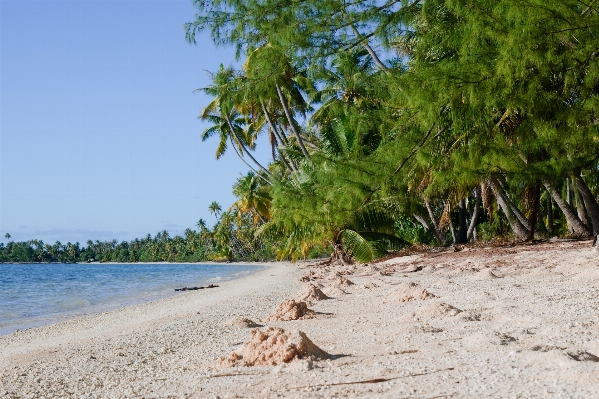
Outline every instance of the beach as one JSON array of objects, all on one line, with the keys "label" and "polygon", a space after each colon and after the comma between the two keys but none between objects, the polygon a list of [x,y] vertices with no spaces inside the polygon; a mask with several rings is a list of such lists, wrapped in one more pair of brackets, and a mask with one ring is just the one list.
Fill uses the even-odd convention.
[{"label": "beach", "polygon": [[[599,255],[586,240],[529,244],[445,248],[401,256],[366,265],[319,265],[309,262],[265,264],[266,268],[246,277],[224,282],[216,289],[186,292],[165,299],[73,319],[0,337],[0,398],[256,398],[283,397],[296,398],[360,397],[395,398],[494,397],[599,397]],[[327,360],[299,359],[277,365],[222,367],[218,359],[234,352],[250,339],[252,329],[229,321],[235,318],[248,318],[264,328],[271,327],[303,331],[312,342],[330,355]],[[311,283],[331,298],[325,300],[308,299],[308,307],[316,312],[312,318],[288,321],[265,321],[283,300],[295,299]]]}]

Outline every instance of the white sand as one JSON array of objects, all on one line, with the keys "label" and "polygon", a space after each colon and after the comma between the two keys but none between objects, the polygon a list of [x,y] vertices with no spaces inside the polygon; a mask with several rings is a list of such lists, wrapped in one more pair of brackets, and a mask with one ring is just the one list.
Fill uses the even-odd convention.
[{"label": "white sand", "polygon": [[[187,292],[173,298],[64,322],[0,337],[0,398],[86,398],[158,398],[379,397],[383,398],[492,397],[546,397],[599,398],[599,328],[599,254],[590,249],[590,242],[568,242],[506,248],[479,248],[455,252],[445,251],[395,258],[376,265],[381,270],[395,270],[387,277],[370,266],[357,266],[349,279],[356,284],[342,288],[349,294],[313,303],[316,319],[281,322],[263,322],[283,299],[291,299],[305,284],[298,279],[307,272],[306,265],[277,264],[248,278],[226,282],[217,289]],[[251,338],[250,329],[224,325],[233,317],[246,317],[262,325],[300,331],[334,358],[317,361],[303,360],[277,366],[214,368],[217,357],[226,356]],[[414,283],[437,296],[428,300],[390,301],[393,292],[408,283]],[[313,284],[330,285],[336,272],[347,268],[315,269]]]}]

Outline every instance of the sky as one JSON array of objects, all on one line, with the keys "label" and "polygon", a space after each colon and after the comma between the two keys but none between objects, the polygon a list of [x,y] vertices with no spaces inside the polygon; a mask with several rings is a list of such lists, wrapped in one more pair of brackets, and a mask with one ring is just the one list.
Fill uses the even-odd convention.
[{"label": "sky", "polygon": [[[0,0],[0,241],[8,232],[14,241],[40,239],[47,243],[85,242],[89,240],[129,240],[166,230],[173,236],[195,226],[200,217],[213,224],[216,218],[208,212],[208,205],[215,200],[227,209],[234,201],[230,186],[248,169],[231,151],[218,161],[214,158],[218,138],[201,142],[201,132],[209,126],[197,119],[200,110],[209,102],[209,98],[193,91],[210,83],[208,71],[216,71],[220,64],[235,64],[233,48],[215,48],[207,35],[198,38],[197,46],[185,42],[183,23],[193,21],[195,13],[191,0]],[[265,164],[268,160],[268,144],[258,141],[257,158]]]}]

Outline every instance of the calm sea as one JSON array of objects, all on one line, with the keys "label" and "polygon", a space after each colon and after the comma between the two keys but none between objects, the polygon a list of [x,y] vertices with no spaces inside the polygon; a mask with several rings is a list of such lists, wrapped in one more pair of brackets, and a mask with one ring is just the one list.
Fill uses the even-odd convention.
[{"label": "calm sea", "polygon": [[0,334],[7,334],[19,329],[34,327],[59,321],[78,315],[94,313],[163,298],[177,294],[173,288],[200,286],[240,277],[261,270],[260,266],[187,264],[97,264],[0,264]]}]

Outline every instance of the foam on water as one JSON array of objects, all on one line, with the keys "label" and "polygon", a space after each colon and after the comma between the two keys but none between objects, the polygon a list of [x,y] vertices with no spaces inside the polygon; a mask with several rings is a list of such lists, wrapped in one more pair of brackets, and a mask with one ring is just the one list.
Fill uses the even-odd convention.
[{"label": "foam on water", "polygon": [[33,327],[58,321],[78,315],[94,313],[163,298],[175,295],[174,288],[198,286],[241,277],[259,270],[258,266],[228,265],[185,264],[95,264],[0,264],[0,334],[7,334],[19,329]]}]

